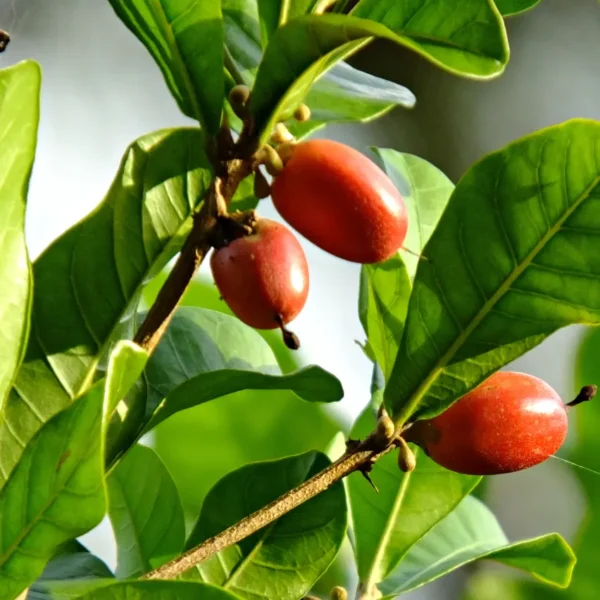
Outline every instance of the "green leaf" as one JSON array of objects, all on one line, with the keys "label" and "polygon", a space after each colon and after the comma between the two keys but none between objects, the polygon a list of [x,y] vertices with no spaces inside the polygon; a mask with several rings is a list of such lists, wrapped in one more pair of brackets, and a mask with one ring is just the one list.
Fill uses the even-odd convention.
[{"label": "green leaf", "polygon": [[45,568],[41,576],[29,589],[26,600],[48,600],[52,597],[44,590],[46,581],[62,581],[76,579],[87,579],[112,578],[113,574],[101,559],[91,554],[82,544],[74,539],[60,546],[55,554]]},{"label": "green leaf", "polygon": [[117,545],[117,578],[135,578],[163,564],[180,553],[184,545],[185,539],[184,514],[176,487],[166,468],[153,450],[139,444],[134,446],[120,462],[107,479],[109,514]]},{"label": "green leaf", "polygon": [[143,0],[110,0],[111,5],[119,17],[144,45],[157,63],[173,96],[184,114],[199,121],[209,134],[216,134],[220,128],[222,106],[224,101],[223,60],[223,26],[220,0],[154,0],[150,2]]},{"label": "green leaf", "polygon": [[305,401],[316,402],[337,402],[343,397],[343,389],[339,380],[319,367],[311,366],[282,376],[276,360],[267,344],[258,333],[235,318],[218,312],[194,307],[183,307],[179,309],[149,362],[144,375],[144,385],[140,392],[129,397],[123,410],[113,411],[112,423],[121,433],[111,435],[109,454],[111,461],[138,436],[150,430],[175,413],[235,392],[252,389],[267,390],[290,390]]},{"label": "green leaf", "polygon": [[2,215],[1,234],[2,259],[0,263],[0,317],[2,324],[0,331],[0,410],[1,411],[24,353],[28,333],[31,307],[31,270],[25,240],[25,210],[30,176],[35,155],[39,114],[39,99],[41,75],[39,65],[32,61],[25,61],[9,68],[0,70],[0,211]]},{"label": "green leaf", "polygon": [[[330,488],[239,543],[222,551],[196,566],[192,575],[225,588],[244,598],[262,597],[294,600],[306,594],[314,583],[327,569],[337,555],[346,534],[347,510],[343,484],[339,482]],[[275,461],[251,464],[227,475],[216,484],[205,499],[199,519],[187,543],[188,549],[195,546],[257,510],[325,468],[331,463],[324,454],[312,451],[304,454]]]},{"label": "green leaf", "polygon": [[[288,118],[308,93],[314,82],[338,62],[348,57],[377,37],[387,39],[416,51],[437,64],[453,72],[479,77],[487,77],[501,73],[508,58],[504,26],[500,15],[484,0],[468,0],[468,10],[460,10],[460,18],[447,18],[449,9],[454,10],[454,4],[445,1],[443,10],[434,9],[435,15],[430,19],[427,5],[425,22],[413,32],[412,22],[410,35],[402,29],[408,19],[398,18],[397,12],[403,13],[402,5],[394,2],[398,10],[392,10],[391,2],[376,1],[383,15],[387,10],[392,19],[384,25],[374,21],[378,13],[371,3],[359,3],[352,16],[334,14],[314,15],[296,18],[277,30],[271,39],[257,73],[249,107],[264,141],[270,134],[275,123]],[[431,6],[440,7],[440,2]]]},{"label": "green leaf", "polygon": [[454,0],[440,0],[433,2],[426,0],[413,0],[409,2],[398,2],[394,0],[360,0],[350,14],[354,17],[375,21],[384,25],[397,35],[405,39],[399,42],[415,50],[435,64],[455,74],[483,78],[496,76],[502,73],[508,61],[509,53],[505,27],[498,11],[491,0],[461,0],[459,11]]},{"label": "green leaf", "polygon": [[261,30],[261,35],[263,46],[266,46],[276,29],[292,19],[310,12],[311,8],[315,4],[316,0],[256,0],[259,15]]},{"label": "green leaf", "polygon": [[203,150],[204,142],[199,129],[174,129],[149,134],[132,144],[125,154],[118,173],[104,201],[94,212],[55,241],[34,263],[35,281],[32,328],[26,355],[6,403],[4,418],[0,423],[0,486],[4,482],[19,459],[27,443],[46,421],[70,403],[73,398],[86,389],[117,333],[124,338],[132,328],[134,313],[142,286],[149,277],[160,270],[179,248],[190,226],[192,211],[203,198],[211,179],[208,161]]},{"label": "green leaf", "polygon": [[0,492],[0,590],[7,592],[7,597],[15,597],[42,573],[47,562],[65,542],[85,533],[98,524],[104,515],[106,507],[104,485],[104,436],[106,407],[114,405],[117,401],[113,394],[123,394],[139,376],[145,362],[139,358],[143,351],[129,341],[118,342],[110,357],[106,380],[99,381],[82,397],[44,424],[24,450],[21,459]]},{"label": "green leaf", "polygon": [[217,587],[201,583],[177,581],[132,581],[98,580],[94,581],[49,582],[44,585],[45,598],[56,600],[188,600],[239,600],[239,597]]},{"label": "green leaf", "polygon": [[83,534],[98,524],[106,511],[103,482],[103,458],[101,444],[101,428],[103,385],[95,385],[88,394],[47,422],[26,448],[20,461],[0,493],[0,521],[2,528],[0,539],[0,588],[7,598],[14,598],[38,577],[57,548],[66,541]]},{"label": "green leaf", "polygon": [[[426,457],[422,451],[411,446],[417,458],[417,468],[411,473],[402,473],[398,467],[396,453],[387,454],[377,462],[371,474],[373,481],[379,490],[377,494],[360,473],[354,473],[347,478],[356,560],[359,578],[364,590],[369,590],[388,577],[416,543],[455,508],[459,503],[475,486],[481,478],[457,474],[442,468]],[[361,439],[373,431],[376,422],[373,407],[367,407],[353,428],[351,438]]]},{"label": "green leaf", "polygon": [[528,572],[543,581],[561,587],[567,587],[576,560],[572,550],[559,534],[551,534],[528,540],[510,544],[492,512],[476,498],[467,495],[454,510],[431,530],[413,547],[390,577],[378,586],[385,598],[393,599],[398,595],[413,590],[473,561],[483,559],[493,560]]},{"label": "green leaf", "polygon": [[410,251],[401,249],[400,253],[406,265],[410,278],[414,278],[419,261],[418,255],[420,255],[436,227],[447,205],[454,188],[453,184],[443,172],[433,165],[420,157],[383,148],[372,148],[379,159],[383,169],[403,196],[406,204],[408,215],[408,230],[403,246]]},{"label": "green leaf", "polygon": [[367,336],[368,348],[381,368],[386,378],[390,375],[398,349],[404,326],[411,289],[411,283],[403,260],[398,255],[384,262],[371,265],[362,265],[361,270],[359,296],[359,316],[364,330]]},{"label": "green leaf", "polygon": [[598,323],[600,319],[600,222],[598,208],[600,168],[595,159],[595,153],[600,144],[600,124],[584,120],[574,120],[528,136],[486,157],[469,170],[457,185],[448,205],[424,251],[428,260],[420,262],[415,279],[403,338],[385,394],[386,403],[397,422],[403,422],[416,412],[420,418],[438,413],[492,372],[516,357],[560,327],[573,323]]},{"label": "green leaf", "polygon": [[494,0],[495,4],[500,12],[504,16],[511,16],[525,12],[535,7],[542,0]]},{"label": "green leaf", "polygon": [[[411,108],[415,103],[415,97],[407,88],[395,83],[363,72],[343,62],[338,62],[334,67],[315,83],[304,100],[311,109],[311,119],[301,124],[292,119],[285,123],[299,140],[330,123],[355,122],[367,122],[385,114],[396,106]],[[252,86],[262,57],[261,37],[255,0],[223,0],[223,13],[226,44],[237,68],[248,85]]]}]

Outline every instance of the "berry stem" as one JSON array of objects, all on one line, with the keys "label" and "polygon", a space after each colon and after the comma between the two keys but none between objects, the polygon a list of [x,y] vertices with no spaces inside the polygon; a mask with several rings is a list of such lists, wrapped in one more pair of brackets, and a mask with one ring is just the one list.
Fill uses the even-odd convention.
[{"label": "berry stem", "polygon": [[567,404],[568,407],[573,407],[584,402],[591,400],[596,395],[597,391],[597,385],[586,385],[581,389],[576,398]]}]

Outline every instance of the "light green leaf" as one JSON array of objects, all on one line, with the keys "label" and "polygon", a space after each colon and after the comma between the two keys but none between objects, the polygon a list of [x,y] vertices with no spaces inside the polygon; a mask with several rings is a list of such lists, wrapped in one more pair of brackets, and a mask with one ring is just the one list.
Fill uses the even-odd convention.
[{"label": "light green leaf", "polygon": [[[277,30],[271,39],[257,73],[249,106],[262,140],[266,140],[276,122],[287,119],[308,93],[314,82],[338,62],[348,57],[377,37],[387,39],[416,51],[437,64],[453,72],[478,77],[487,77],[501,73],[508,58],[504,26],[499,13],[484,0],[470,0],[465,4],[478,6],[473,10],[461,10],[459,20],[448,18],[448,11],[455,6],[449,2],[431,18],[427,16],[420,28],[414,29],[411,22],[410,33],[404,30],[407,15],[397,15],[398,10],[392,10],[391,3],[377,1],[376,7],[371,2],[358,4],[352,16],[335,14],[313,15],[296,18]],[[376,22],[375,8],[382,7],[381,14],[388,13],[392,18],[383,25]],[[393,2],[402,14],[403,4]],[[440,2],[431,6],[440,7]],[[430,41],[435,36],[435,44]]]},{"label": "light green leaf", "polygon": [[[337,555],[346,534],[347,512],[343,483],[339,482],[330,488],[234,546],[229,547],[199,564],[189,574],[238,594],[242,598],[264,597],[285,600],[296,600],[308,592],[313,584],[327,569]],[[313,451],[304,454],[275,461],[251,464],[227,475],[216,484],[205,499],[199,519],[187,543],[188,549],[195,546],[257,510],[331,464],[325,455]]]},{"label": "light green leaf", "polygon": [[[339,62],[334,67],[315,83],[304,100],[311,109],[311,119],[303,124],[291,119],[285,123],[297,138],[301,139],[331,123],[354,122],[366,122],[383,115],[396,106],[411,108],[415,103],[415,97],[408,89],[400,85],[363,72],[343,62]],[[253,85],[262,54],[258,16],[255,0],[223,0],[223,13],[226,43],[237,69],[249,86]]]},{"label": "light green leaf", "polygon": [[101,360],[107,353],[117,332],[124,337],[132,329],[134,313],[141,289],[148,277],[160,270],[179,248],[190,226],[192,210],[200,203],[210,183],[211,175],[201,132],[196,129],[174,129],[149,134],[132,144],[124,156],[118,173],[104,201],[94,212],[55,241],[34,263],[35,285],[31,334],[25,358],[8,398],[0,428],[0,486],[4,482],[19,459],[25,446],[42,425],[88,386]]},{"label": "light green leaf", "polygon": [[82,398],[46,423],[25,449],[21,459],[0,493],[0,586],[5,598],[14,598],[38,577],[57,548],[66,541],[83,534],[98,524],[105,513],[105,499],[103,483],[103,456],[101,444],[101,428],[103,385],[97,384]]},{"label": "light green leaf", "polygon": [[525,12],[535,7],[542,0],[494,0],[498,9],[503,16],[511,16]]},{"label": "light green leaf", "polygon": [[600,167],[595,158],[600,145],[600,123],[584,120],[574,120],[528,136],[488,156],[471,168],[458,184],[442,217],[424,252],[429,260],[420,262],[415,279],[403,338],[385,394],[385,402],[397,421],[403,422],[416,412],[420,417],[436,415],[489,374],[537,343],[558,328],[573,323],[600,323]]},{"label": "light green leaf", "polygon": [[46,566],[42,574],[30,588],[27,594],[27,600],[49,600],[52,596],[44,589],[47,581],[62,581],[76,579],[84,579],[113,578],[112,573],[101,559],[91,554],[82,544],[74,539],[60,546],[50,561]]},{"label": "light green leaf", "polygon": [[483,78],[496,76],[502,73],[508,61],[509,55],[508,42],[501,16],[491,0],[461,0],[459,10],[454,0],[439,0],[432,2],[425,0],[412,0],[408,2],[398,2],[394,0],[360,0],[350,14],[354,17],[375,21],[384,25],[398,36],[404,38],[401,43],[415,50],[435,64],[455,74]]},{"label": "light green leaf", "polygon": [[368,349],[373,355],[386,377],[390,375],[398,349],[404,326],[411,289],[411,283],[404,263],[401,257],[397,255],[387,261],[371,265],[362,265],[361,270],[359,296],[359,316],[364,330],[367,336]]},{"label": "light green leaf", "polygon": [[406,265],[410,278],[414,278],[419,261],[419,256],[435,229],[448,202],[454,186],[445,174],[432,164],[421,158],[410,154],[398,152],[392,149],[378,148],[372,148],[380,160],[383,169],[403,196],[406,204],[408,215],[408,230],[403,246],[410,251],[401,249],[400,253]]},{"label": "light green leaf", "polygon": [[[417,468],[411,473],[402,473],[398,467],[396,453],[391,453],[378,460],[370,476],[379,490],[377,494],[360,473],[351,474],[347,479],[356,561],[360,582],[367,591],[388,577],[413,546],[439,522],[446,517],[475,486],[481,478],[457,474],[442,468],[426,457],[422,451],[413,447],[417,458]],[[353,428],[351,438],[361,439],[373,431],[376,422],[373,407],[367,407]]]},{"label": "light green leaf", "polygon": [[182,112],[188,116],[199,121],[209,134],[215,134],[219,129],[224,98],[223,63],[223,27],[220,0],[126,0],[110,0],[111,5],[119,17],[144,45],[157,63],[169,88]]},{"label": "light green leaf", "polygon": [[201,583],[178,581],[134,581],[96,580],[94,581],[48,582],[44,586],[46,594],[45,598],[56,600],[199,600],[239,600],[239,597],[217,587]]},{"label": "light green leaf", "polygon": [[32,61],[26,61],[0,71],[0,211],[2,215],[0,234],[0,245],[2,249],[2,258],[0,262],[0,320],[2,324],[0,331],[0,412],[24,354],[28,334],[31,306],[31,270],[25,240],[25,210],[30,176],[35,155],[39,114],[39,99],[41,75],[39,65]]},{"label": "light green leaf", "polygon": [[117,400],[110,394],[126,392],[129,386],[140,376],[145,361],[136,360],[141,351],[131,342],[122,341],[117,344],[109,360],[109,369],[106,380],[100,380],[83,396],[45,423],[24,449],[21,458],[0,493],[0,589],[11,598],[17,595],[37,578],[62,544],[85,533],[98,524],[104,515],[106,507],[104,485],[104,432],[107,427],[102,415],[107,412],[103,407],[114,405]]},{"label": "light green leaf", "polygon": [[576,560],[572,550],[559,534],[550,534],[528,540],[510,544],[492,512],[476,498],[467,496],[454,510],[431,530],[413,547],[390,577],[378,586],[385,598],[391,600],[400,594],[413,590],[473,561],[483,559],[493,560],[526,571],[545,582],[561,587],[567,587]]},{"label": "light green leaf", "polygon": [[117,569],[116,573],[119,578],[136,578],[163,564],[180,553],[183,548],[185,540],[184,514],[176,487],[170,475],[160,459],[152,449],[138,444],[130,450],[111,473],[107,480],[109,515],[113,528],[117,545]]}]

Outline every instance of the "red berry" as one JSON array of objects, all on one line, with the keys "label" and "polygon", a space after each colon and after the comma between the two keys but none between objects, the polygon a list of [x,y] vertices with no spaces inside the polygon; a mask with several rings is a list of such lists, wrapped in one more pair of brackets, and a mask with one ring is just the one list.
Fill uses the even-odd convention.
[{"label": "red berry", "polygon": [[514,472],[531,467],[542,462],[555,453],[564,442],[568,429],[567,409],[558,394],[545,382],[530,375],[514,372],[497,372],[459,400],[443,413],[431,420],[419,421],[408,431],[406,437],[422,446],[435,462],[455,472],[476,475],[488,475]]},{"label": "red berry", "polygon": [[250,326],[261,329],[271,329],[276,328],[294,319],[304,306],[308,295],[309,283],[308,265],[303,250],[298,241],[289,229],[279,223],[266,219],[259,219],[252,234],[235,240],[228,245],[213,252],[211,259],[211,268],[215,282],[224,300],[239,319]]},{"label": "red berry", "polygon": [[389,178],[371,161],[359,152],[343,144],[328,140],[310,140],[296,145],[282,172],[276,177],[272,187],[272,198],[275,206],[281,215],[293,228],[322,249],[343,259],[364,264],[378,262],[388,259],[398,251],[402,245],[407,231],[407,215],[404,200]]}]

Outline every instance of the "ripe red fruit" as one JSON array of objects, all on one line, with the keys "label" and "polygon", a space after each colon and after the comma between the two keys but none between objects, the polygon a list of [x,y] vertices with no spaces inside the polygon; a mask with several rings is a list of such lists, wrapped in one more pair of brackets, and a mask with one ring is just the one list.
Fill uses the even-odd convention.
[{"label": "ripe red fruit", "polygon": [[250,326],[261,329],[270,329],[281,327],[296,317],[306,302],[309,286],[308,265],[302,248],[292,232],[283,225],[268,219],[259,219],[256,223],[253,234],[236,239],[224,247],[214,251],[211,257],[211,268],[215,282],[224,300],[239,319]]},{"label": "ripe red fruit", "polygon": [[430,420],[419,421],[406,432],[405,438],[421,445],[435,462],[455,472],[476,475],[489,475],[513,472],[528,468],[542,462],[555,453],[564,442],[568,429],[567,409],[558,394],[545,382],[530,375],[514,372],[497,372],[438,416]]},{"label": "ripe red fruit", "polygon": [[281,173],[276,177],[272,186],[272,199],[279,213],[297,231],[324,250],[343,259],[364,264],[378,262],[388,259],[398,251],[402,245],[407,231],[407,215],[404,200],[389,178],[371,161],[359,152],[343,144],[328,140],[312,140],[296,144]]}]

